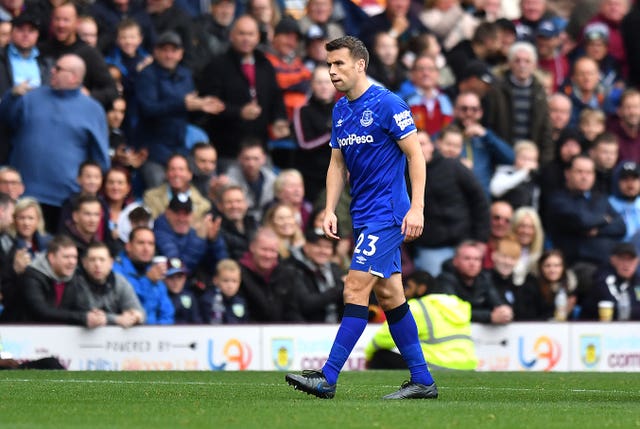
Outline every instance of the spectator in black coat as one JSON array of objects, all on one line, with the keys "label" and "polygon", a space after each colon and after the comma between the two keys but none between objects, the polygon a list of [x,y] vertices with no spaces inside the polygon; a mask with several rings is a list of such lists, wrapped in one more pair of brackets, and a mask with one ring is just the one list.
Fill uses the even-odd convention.
[{"label": "spectator in black coat", "polygon": [[230,259],[239,260],[249,249],[249,245],[258,228],[258,224],[254,217],[248,214],[248,202],[242,187],[233,184],[227,186],[222,190],[219,198],[218,205],[222,219],[220,231],[227,247]]},{"label": "spectator in black coat", "polygon": [[595,181],[595,170],[594,161],[586,155],[578,155],[572,159],[566,171],[566,188],[555,192],[550,198],[548,209],[549,219],[554,220],[549,223],[551,238],[557,248],[562,250],[569,266],[581,262],[599,265],[606,262],[607,258],[616,242],[622,239],[626,232],[624,221],[609,203],[607,196],[592,191]]},{"label": "spectator in black coat", "polygon": [[118,96],[118,91],[105,62],[99,51],[77,38],[78,9],[73,3],[66,1],[53,9],[51,20],[51,39],[43,43],[40,47],[40,54],[49,65],[53,66],[56,59],[67,54],[74,54],[82,58],[86,66],[86,72],[83,83],[83,90],[92,96],[104,106],[108,106],[112,100]]},{"label": "spectator in black coat", "polygon": [[295,286],[295,293],[300,311],[305,321],[311,323],[338,323],[341,317],[340,313],[344,305],[342,296],[344,285],[342,279],[343,273],[338,265],[331,261],[335,248],[335,242],[324,235],[322,231],[310,227],[305,234],[306,243],[302,247],[293,249],[291,256],[282,263],[286,276]]},{"label": "spectator in black coat", "polygon": [[481,186],[471,170],[466,167],[457,159],[443,157],[439,151],[435,150],[426,132],[420,132],[419,137],[423,154],[427,163],[427,174],[425,198],[429,203],[425,205],[424,214],[429,223],[428,232],[411,243],[415,257],[414,262],[417,269],[428,271],[431,275],[436,276],[440,273],[442,263],[453,256],[455,247],[464,240],[470,239],[486,243],[489,237],[489,205]]},{"label": "spectator in black coat", "polygon": [[482,271],[482,244],[475,241],[464,241],[456,249],[456,253],[451,264],[445,264],[443,271],[437,278],[438,289],[442,293],[453,294],[470,303],[472,308],[471,313],[471,321],[481,323],[504,324],[511,322],[513,318],[513,312],[510,306],[506,304],[495,287],[488,272]]},{"label": "spectator in black coat", "polygon": [[246,137],[256,137],[266,143],[270,138],[275,140],[289,136],[290,132],[282,94],[277,82],[274,68],[264,54],[256,49],[259,42],[259,33],[257,21],[249,16],[241,16],[233,25],[230,35],[231,45],[226,53],[213,59],[204,69],[197,86],[200,94],[204,96],[211,95],[218,97],[226,105],[224,110],[208,117],[206,127],[207,131],[221,158],[236,158],[240,148],[239,142]]}]

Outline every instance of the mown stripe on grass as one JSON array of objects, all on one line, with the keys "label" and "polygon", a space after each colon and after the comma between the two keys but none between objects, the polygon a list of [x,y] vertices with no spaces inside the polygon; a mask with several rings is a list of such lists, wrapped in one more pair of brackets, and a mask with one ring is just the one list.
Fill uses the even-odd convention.
[{"label": "mown stripe on grass", "polygon": [[[104,384],[156,385],[192,385],[215,386],[237,386],[244,383],[217,382],[213,381],[208,382],[202,381],[173,381],[151,380],[147,381],[141,380],[107,380],[85,379],[0,379],[0,382],[42,383],[43,382],[53,383]],[[631,394],[637,394],[637,391],[611,389],[552,389],[544,387],[530,388],[517,387],[479,386],[444,386],[438,385],[438,390],[482,391],[530,392],[560,392],[583,393]],[[253,386],[273,387],[282,386],[286,387],[285,383],[252,383]],[[397,388],[397,385],[369,385],[381,388]]]}]

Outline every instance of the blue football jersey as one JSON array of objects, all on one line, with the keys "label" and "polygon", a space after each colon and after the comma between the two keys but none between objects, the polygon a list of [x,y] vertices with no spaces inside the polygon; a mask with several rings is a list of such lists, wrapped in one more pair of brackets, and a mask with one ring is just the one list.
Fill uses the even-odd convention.
[{"label": "blue football jersey", "polygon": [[388,90],[373,84],[356,100],[350,101],[345,97],[341,98],[334,107],[331,143],[332,148],[341,150],[350,175],[350,182],[352,199],[351,212],[354,228],[370,225],[400,224],[410,207],[410,203],[405,180],[406,157],[396,142],[417,131],[409,108],[403,100]]}]

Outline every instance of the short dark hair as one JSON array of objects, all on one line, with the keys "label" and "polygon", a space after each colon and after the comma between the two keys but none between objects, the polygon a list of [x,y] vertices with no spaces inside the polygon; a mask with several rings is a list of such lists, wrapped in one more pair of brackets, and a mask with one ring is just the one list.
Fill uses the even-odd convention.
[{"label": "short dark hair", "polygon": [[81,207],[82,205],[92,203],[98,203],[102,208],[102,204],[101,201],[97,196],[93,195],[81,195],[75,200],[75,204],[73,206],[73,212],[77,212]]},{"label": "short dark hair", "polygon": [[125,29],[133,28],[137,28],[142,36],[142,29],[140,25],[135,19],[131,18],[125,18],[121,21],[120,21],[118,25],[117,24],[116,34]]},{"label": "short dark hair", "polygon": [[595,161],[588,155],[584,153],[580,153],[572,157],[567,164],[565,168],[565,170],[569,170],[573,168],[575,161],[579,159],[583,159],[587,160],[591,162],[595,165]]},{"label": "short dark hair", "polygon": [[187,169],[191,172],[191,167],[187,158],[187,157],[179,153],[174,153],[168,158],[166,163],[165,166],[165,170],[168,170],[168,167],[171,162],[175,159],[179,158],[184,160],[187,165]]},{"label": "short dark hair", "polygon": [[83,257],[86,258],[90,250],[95,249],[105,249],[110,253],[109,247],[103,242],[91,242],[87,247],[85,253],[84,251]]},{"label": "short dark hair", "polygon": [[344,48],[348,49],[352,58],[356,60],[364,59],[365,63],[365,71],[368,67],[369,63],[369,53],[363,42],[358,38],[351,36],[344,36],[328,42],[325,47],[328,53],[329,52]]},{"label": "short dark hair", "polygon": [[490,40],[498,38],[498,26],[493,22],[483,22],[479,24],[474,33],[472,38],[472,42],[476,44],[484,44]]},{"label": "short dark hair", "polygon": [[132,242],[135,238],[136,235],[141,231],[148,231],[155,235],[152,229],[146,226],[139,226],[137,227],[136,227],[130,232],[129,237],[129,242]]},{"label": "short dark hair", "polygon": [[609,131],[604,131],[596,137],[593,143],[592,147],[596,147],[598,145],[602,143],[614,143],[619,146],[619,140],[616,134],[613,133]]},{"label": "short dark hair", "polygon": [[190,151],[190,153],[193,157],[198,150],[211,148],[215,150],[215,147],[209,142],[204,141],[200,141],[195,143],[192,147]]},{"label": "short dark hair", "polygon": [[240,147],[238,153],[240,153],[247,149],[255,148],[258,147],[262,149],[266,154],[265,145],[264,143],[261,139],[257,137],[250,136],[250,137],[243,138],[240,143]]},{"label": "short dark hair", "polygon": [[101,172],[102,174],[102,169],[101,167],[96,161],[92,160],[86,160],[82,162],[78,168],[77,177],[80,177],[84,171],[85,168],[90,167],[94,167],[98,168]]},{"label": "short dark hair", "polygon": [[49,242],[47,246],[47,255],[56,253],[63,248],[76,247],[75,242],[68,235],[60,234],[53,237]]}]

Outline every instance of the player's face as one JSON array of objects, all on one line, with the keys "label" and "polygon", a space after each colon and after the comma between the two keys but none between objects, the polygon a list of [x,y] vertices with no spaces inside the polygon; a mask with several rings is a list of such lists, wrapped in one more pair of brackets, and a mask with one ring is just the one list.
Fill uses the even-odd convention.
[{"label": "player's face", "polygon": [[329,75],[334,86],[337,90],[345,93],[351,90],[355,85],[361,74],[364,70],[364,60],[355,60],[351,55],[347,47],[336,50],[327,53],[327,63],[329,67]]}]

